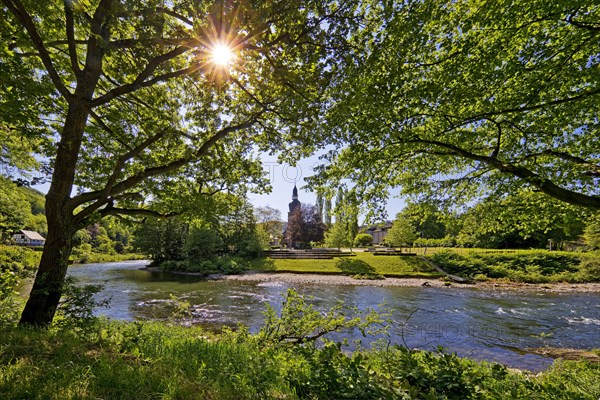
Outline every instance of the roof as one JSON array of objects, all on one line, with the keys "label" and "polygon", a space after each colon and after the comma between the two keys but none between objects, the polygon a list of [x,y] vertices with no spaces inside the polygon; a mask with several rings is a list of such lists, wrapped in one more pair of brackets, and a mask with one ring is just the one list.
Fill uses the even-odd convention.
[{"label": "roof", "polygon": [[32,240],[41,240],[45,241],[45,238],[38,233],[39,232],[24,230],[19,231],[26,236],[28,238]]}]

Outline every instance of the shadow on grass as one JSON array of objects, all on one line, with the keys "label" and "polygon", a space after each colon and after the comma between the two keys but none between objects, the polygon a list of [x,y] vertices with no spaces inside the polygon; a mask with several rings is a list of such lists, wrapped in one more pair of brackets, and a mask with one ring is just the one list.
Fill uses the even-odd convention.
[{"label": "shadow on grass", "polygon": [[336,267],[340,269],[343,274],[350,275],[376,275],[377,273],[375,269],[370,265],[364,261],[355,259],[345,258],[340,258],[336,263]]}]

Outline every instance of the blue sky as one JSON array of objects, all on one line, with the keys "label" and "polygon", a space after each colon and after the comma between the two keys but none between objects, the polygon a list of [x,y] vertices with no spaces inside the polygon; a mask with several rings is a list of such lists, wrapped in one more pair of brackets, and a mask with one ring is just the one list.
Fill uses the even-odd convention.
[{"label": "blue sky", "polygon": [[[287,220],[288,205],[292,199],[292,191],[295,183],[299,190],[299,201],[302,203],[308,203],[315,204],[316,200],[316,194],[302,189],[305,184],[304,178],[314,174],[313,167],[319,163],[318,154],[301,160],[294,167],[287,164],[279,163],[276,156],[269,156],[261,153],[261,158],[263,161],[263,169],[268,176],[272,187],[272,192],[268,194],[264,194],[260,195],[251,193],[248,196],[251,203],[256,207],[263,206],[270,206],[281,211],[282,220]],[[388,214],[388,219],[394,219],[395,215],[405,206],[405,202],[401,199],[394,196],[390,196],[386,209]],[[362,223],[362,218],[360,218],[360,223]]]}]

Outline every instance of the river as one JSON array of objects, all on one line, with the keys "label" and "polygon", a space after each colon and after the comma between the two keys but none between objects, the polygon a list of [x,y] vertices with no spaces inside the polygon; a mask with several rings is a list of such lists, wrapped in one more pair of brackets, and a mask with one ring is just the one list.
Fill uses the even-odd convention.
[{"label": "river", "polygon": [[[596,293],[544,293],[490,290],[470,288],[390,287],[328,285],[307,285],[276,282],[206,281],[193,276],[165,274],[141,269],[147,262],[136,261],[72,266],[68,272],[82,284],[103,284],[105,289],[97,295],[101,299],[110,298],[110,308],[102,308],[95,311],[111,318],[130,321],[167,318],[173,308],[171,294],[192,304],[193,323],[216,327],[241,323],[256,331],[262,323],[266,303],[280,309],[283,294],[289,287],[314,298],[310,301],[319,309],[327,310],[338,302],[364,310],[370,308],[391,310],[393,322],[390,329],[390,342],[416,348],[433,350],[440,346],[459,355],[475,359],[499,362],[510,367],[539,371],[550,365],[553,359],[521,351],[521,349],[547,347],[587,349],[600,347],[600,296]],[[344,335],[352,340],[361,338],[357,331]],[[366,345],[373,339],[362,339]]]}]

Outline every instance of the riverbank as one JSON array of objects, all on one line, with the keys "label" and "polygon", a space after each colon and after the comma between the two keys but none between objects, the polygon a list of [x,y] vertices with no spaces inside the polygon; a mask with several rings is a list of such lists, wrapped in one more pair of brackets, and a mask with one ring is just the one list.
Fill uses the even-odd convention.
[{"label": "riverbank", "polygon": [[[474,288],[488,290],[508,290],[550,292],[559,292],[600,293],[600,283],[582,283],[578,284],[562,283],[540,284],[516,283],[498,281],[476,282],[467,284],[455,283],[442,279],[412,278],[396,278],[392,277],[381,279],[356,279],[352,277],[339,274],[321,274],[299,273],[279,272],[269,273],[253,271],[249,271],[238,275],[232,275],[214,274],[207,276],[207,279],[258,282],[280,282],[319,285],[341,285],[362,286],[395,287],[416,287],[420,286],[431,287],[466,288]],[[186,273],[192,275],[198,274]]]},{"label": "riverbank", "polygon": [[349,353],[332,343],[317,346],[310,340],[303,344],[296,344],[272,335],[272,332],[292,332],[287,329],[311,328],[320,329],[325,325],[286,325],[285,320],[275,319],[273,328],[254,335],[245,330],[227,331],[217,336],[197,327],[186,328],[174,325],[143,322],[127,323],[103,320],[73,327],[52,328],[45,330],[0,325],[0,399],[38,398],[67,400],[76,399],[148,399],[153,398],[176,399],[320,399],[343,398],[377,399],[430,398],[543,399],[584,399],[597,400],[600,396],[600,364],[583,361],[557,361],[547,370],[537,374],[507,368],[499,364],[475,361],[440,352],[413,351],[399,346],[389,346]]}]

